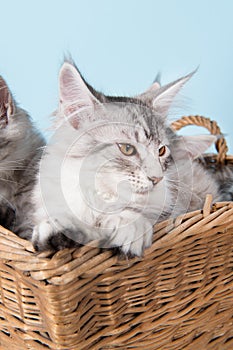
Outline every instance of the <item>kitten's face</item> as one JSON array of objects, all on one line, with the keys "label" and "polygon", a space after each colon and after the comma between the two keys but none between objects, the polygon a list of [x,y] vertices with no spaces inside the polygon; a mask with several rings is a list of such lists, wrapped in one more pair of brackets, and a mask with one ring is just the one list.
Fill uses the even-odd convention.
[{"label": "kitten's face", "polygon": [[[91,123],[86,115],[78,117],[86,121],[77,129],[73,128],[68,121],[64,122],[70,129],[67,148],[62,166],[62,183],[63,191],[69,207],[76,213],[77,203],[81,195],[84,202],[94,213],[115,214],[126,208],[133,208],[141,211],[145,209],[152,193],[156,200],[154,207],[159,202],[157,214],[164,206],[167,187],[165,175],[167,166],[170,160],[170,150],[163,119],[158,117],[155,129],[151,129],[145,121],[145,116],[152,112],[144,105],[118,102],[105,104],[91,116]],[[58,140],[64,139],[64,124]]]},{"label": "kitten's face", "polygon": [[110,103],[104,106],[105,111],[100,123],[90,125],[84,133],[77,145],[77,153],[80,149],[80,143],[84,144],[86,152],[84,164],[81,169],[85,173],[89,167],[95,177],[95,184],[100,192],[107,193],[108,191],[110,197],[117,195],[117,191],[120,184],[128,185],[133,193],[142,194],[152,190],[157,186],[161,186],[164,180],[164,173],[170,153],[168,146],[168,141],[165,132],[164,124],[162,120],[158,120],[157,126],[155,130],[150,130],[145,123],[143,116],[146,112],[146,106],[118,104],[114,106]]}]

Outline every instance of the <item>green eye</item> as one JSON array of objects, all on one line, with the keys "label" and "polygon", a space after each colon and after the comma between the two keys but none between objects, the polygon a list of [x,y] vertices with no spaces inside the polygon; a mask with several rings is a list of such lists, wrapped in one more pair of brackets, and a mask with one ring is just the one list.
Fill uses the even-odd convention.
[{"label": "green eye", "polygon": [[133,146],[129,144],[119,143],[117,144],[120,150],[124,155],[128,156],[132,156],[136,154],[137,152],[136,148]]}]

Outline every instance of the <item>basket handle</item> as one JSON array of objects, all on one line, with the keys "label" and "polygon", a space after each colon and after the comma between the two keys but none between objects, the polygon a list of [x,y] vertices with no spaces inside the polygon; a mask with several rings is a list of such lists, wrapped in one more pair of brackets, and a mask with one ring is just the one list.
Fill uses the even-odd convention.
[{"label": "basket handle", "polygon": [[216,158],[216,162],[219,164],[224,164],[225,162],[228,149],[226,141],[222,134],[220,129],[217,123],[205,117],[197,115],[193,116],[184,116],[178,120],[173,122],[171,125],[172,129],[176,131],[180,130],[183,127],[190,125],[195,125],[204,127],[213,135],[220,135],[215,144],[216,149],[218,153]]}]

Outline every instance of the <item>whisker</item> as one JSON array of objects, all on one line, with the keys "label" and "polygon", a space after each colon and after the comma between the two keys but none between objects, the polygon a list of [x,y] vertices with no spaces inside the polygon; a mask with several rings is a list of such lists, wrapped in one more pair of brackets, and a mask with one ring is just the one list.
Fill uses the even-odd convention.
[{"label": "whisker", "polygon": [[0,181],[6,182],[13,183],[17,184],[19,182],[15,181],[8,179],[4,178],[0,178]]}]

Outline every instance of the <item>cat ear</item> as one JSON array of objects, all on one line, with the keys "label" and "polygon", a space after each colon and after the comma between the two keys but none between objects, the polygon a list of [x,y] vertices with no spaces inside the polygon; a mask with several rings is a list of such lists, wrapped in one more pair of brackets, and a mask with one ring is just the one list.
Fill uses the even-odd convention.
[{"label": "cat ear", "polygon": [[75,66],[70,63],[65,62],[61,68],[59,77],[60,87],[60,107],[66,118],[67,117],[74,128],[78,128],[80,124],[80,118],[84,111],[85,117],[90,117],[94,114],[94,110],[96,106],[101,104],[99,102],[90,91]]},{"label": "cat ear", "polygon": [[152,94],[157,91],[157,90],[161,88],[160,83],[156,81],[145,91],[146,92],[139,94],[141,95],[136,96],[137,99],[143,100],[147,100],[148,96],[148,95]]},{"label": "cat ear", "polygon": [[9,119],[15,112],[15,104],[13,98],[9,89],[4,79],[0,76],[0,121],[1,125],[3,122],[6,126],[8,123]]},{"label": "cat ear", "polygon": [[[148,90],[143,94],[138,97],[140,98],[151,105],[157,112],[159,114],[162,116],[167,116],[168,111],[172,104],[176,96],[181,89],[184,85],[193,75],[196,71],[193,72],[173,82],[159,88],[155,89],[153,89],[153,84],[151,89]],[[156,86],[158,86],[159,82],[155,82]]]},{"label": "cat ear", "polygon": [[160,76],[161,78],[160,73],[158,73],[153,83],[145,92],[141,94],[136,96],[136,98],[143,100],[146,100],[149,94],[150,96],[150,93],[154,93],[156,91],[160,88],[161,88],[160,78]]},{"label": "cat ear", "polygon": [[196,136],[183,136],[179,138],[178,144],[178,148],[177,152],[180,156],[181,158],[188,154],[192,159],[195,159],[199,157],[217,140],[217,136],[211,135],[198,135]]}]

